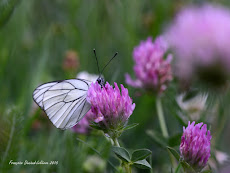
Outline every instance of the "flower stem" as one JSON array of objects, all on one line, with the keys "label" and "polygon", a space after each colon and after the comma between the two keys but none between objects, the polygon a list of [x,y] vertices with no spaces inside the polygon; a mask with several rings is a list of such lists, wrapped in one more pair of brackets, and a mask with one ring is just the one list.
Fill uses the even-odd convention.
[{"label": "flower stem", "polygon": [[120,147],[119,143],[117,138],[115,138],[113,139],[114,145],[115,146]]},{"label": "flower stem", "polygon": [[[126,163],[121,160],[120,159],[121,164],[126,171],[126,173],[132,173],[132,170],[130,165]],[[117,138],[112,138],[113,144],[115,146],[120,147],[119,143]]]},{"label": "flower stem", "polygon": [[168,133],[167,128],[164,117],[162,106],[160,97],[158,96],[156,100],[156,104],[157,112],[158,116],[161,129],[162,133],[165,138],[168,138]]},{"label": "flower stem", "polygon": [[132,173],[132,170],[129,164],[125,164],[125,166],[124,166],[127,173]]}]

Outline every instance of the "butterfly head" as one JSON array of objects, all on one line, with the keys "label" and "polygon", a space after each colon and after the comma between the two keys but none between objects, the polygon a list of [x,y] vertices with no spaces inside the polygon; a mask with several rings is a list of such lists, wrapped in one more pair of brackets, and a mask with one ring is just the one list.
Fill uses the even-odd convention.
[{"label": "butterfly head", "polygon": [[105,81],[103,77],[99,76],[97,80],[98,84],[102,87],[105,85]]}]

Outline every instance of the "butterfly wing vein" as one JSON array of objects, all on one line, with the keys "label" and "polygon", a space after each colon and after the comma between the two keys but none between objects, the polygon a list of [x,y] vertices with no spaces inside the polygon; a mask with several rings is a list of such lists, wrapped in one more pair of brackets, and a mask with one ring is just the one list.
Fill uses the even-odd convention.
[{"label": "butterfly wing vein", "polygon": [[87,92],[91,82],[85,80],[79,79],[69,79],[71,80],[57,81],[43,84],[39,86],[34,90],[33,94],[33,98],[40,108],[44,110],[53,124],[58,128],[63,129],[67,129],[72,127],[78,123],[84,116],[89,110],[91,106],[86,100]]}]

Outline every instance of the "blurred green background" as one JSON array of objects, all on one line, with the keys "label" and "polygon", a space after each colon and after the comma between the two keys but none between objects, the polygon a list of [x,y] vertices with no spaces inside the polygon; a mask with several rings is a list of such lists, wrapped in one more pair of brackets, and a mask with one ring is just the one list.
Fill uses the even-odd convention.
[{"label": "blurred green background", "polygon": [[[146,130],[154,130],[160,132],[155,106],[155,97],[145,94],[141,97],[136,95],[136,90],[126,85],[124,76],[126,72],[133,74],[132,68],[134,64],[132,57],[133,48],[149,36],[155,37],[163,33],[178,10],[188,4],[201,2],[193,1],[148,0],[144,1],[136,0],[67,0],[0,0],[0,154],[1,172],[19,172],[23,173],[34,172],[115,172],[111,165],[105,161],[108,160],[115,165],[119,164],[110,152],[110,144],[100,133],[87,136],[75,134],[71,130],[63,131],[55,128],[43,112],[33,103],[32,92],[39,84],[55,80],[61,80],[71,78],[75,78],[77,73],[81,71],[87,71],[91,73],[97,73],[96,63],[92,49],[96,48],[101,69],[115,52],[120,52],[104,73],[105,80],[111,83],[115,82],[123,84],[128,88],[131,96],[136,104],[136,108],[128,123],[140,123],[137,127],[124,133],[120,138],[121,144],[131,150],[141,148],[148,148],[152,150],[152,160],[153,172],[170,172],[171,166],[170,159],[166,150],[156,140],[147,135]],[[165,114],[170,135],[175,146],[179,146],[182,129],[184,122],[176,115],[178,108],[175,98],[178,93],[177,82],[173,81],[163,98],[163,108],[166,104]],[[214,147],[226,152],[230,152],[229,128],[225,122],[229,122],[228,109],[229,93],[221,99],[226,100],[217,122],[219,129]],[[37,160],[50,161],[58,161],[58,165],[9,165],[10,160],[17,161],[33,161]],[[65,59],[71,55],[75,57],[77,65],[71,68],[65,66]],[[97,165],[103,166],[92,171],[88,170],[90,164],[89,157],[96,157]],[[101,153],[101,156],[86,145],[76,140],[77,136]],[[218,2],[229,7],[230,3],[227,0]],[[144,172],[151,172],[148,170],[134,170]],[[210,100],[211,107],[215,104]]]}]

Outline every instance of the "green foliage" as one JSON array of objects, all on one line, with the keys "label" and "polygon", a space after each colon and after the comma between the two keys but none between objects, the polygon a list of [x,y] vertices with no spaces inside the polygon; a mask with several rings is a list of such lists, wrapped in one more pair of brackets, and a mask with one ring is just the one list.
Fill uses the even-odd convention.
[{"label": "green foliage", "polygon": [[132,155],[131,160],[134,162],[145,159],[151,154],[153,153],[149,150],[147,149],[141,149],[133,151]]},{"label": "green foliage", "polygon": [[138,123],[135,123],[128,125],[123,128],[124,131],[127,130],[131,129],[139,125]]},{"label": "green foliage", "polygon": [[168,150],[176,159],[178,162],[180,160],[180,156],[176,150],[170,147],[167,147]]},{"label": "green foliage", "polygon": [[175,173],[179,173],[181,168],[181,163],[179,163],[175,171]]},{"label": "green foliage", "polygon": [[196,173],[196,172],[187,162],[183,161],[180,162],[183,168],[186,173]]},{"label": "green foliage", "polygon": [[140,169],[150,169],[152,168],[150,164],[147,162],[146,158],[150,156],[153,153],[150,150],[146,149],[142,149],[134,150],[131,156],[131,158],[129,153],[125,148],[113,146],[112,149],[116,156],[124,162],[124,164],[129,165],[127,166],[132,166],[132,165]]},{"label": "green foliage", "polygon": [[130,154],[129,153],[125,148],[119,147],[114,146],[112,149],[114,153],[115,153],[118,158],[125,162],[130,162]]},{"label": "green foliage", "polygon": [[0,28],[9,20],[11,15],[12,15],[13,12],[15,7],[20,0],[4,0],[0,2]]},{"label": "green foliage", "polygon": [[135,167],[142,169],[151,169],[151,165],[144,159],[145,160],[139,160],[133,163]]},{"label": "green foliage", "polygon": [[18,137],[21,135],[21,131],[22,127],[20,124],[23,122],[21,116],[21,111],[16,107],[13,106],[3,113],[4,116],[0,117],[0,124],[1,128],[0,135],[0,155],[1,153],[0,162],[0,170],[10,169],[10,165],[8,164],[9,160],[12,160],[17,158],[17,153],[19,152],[19,148],[18,144],[21,139]]}]

